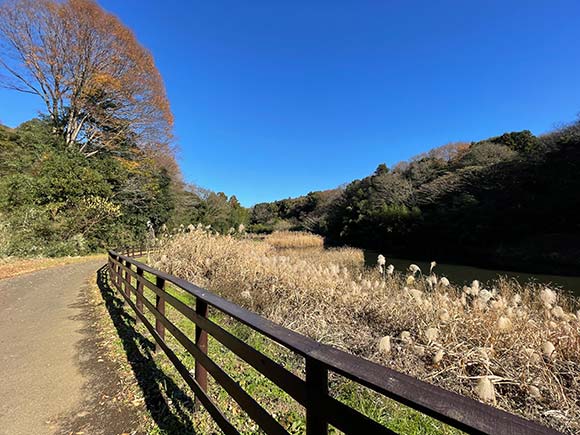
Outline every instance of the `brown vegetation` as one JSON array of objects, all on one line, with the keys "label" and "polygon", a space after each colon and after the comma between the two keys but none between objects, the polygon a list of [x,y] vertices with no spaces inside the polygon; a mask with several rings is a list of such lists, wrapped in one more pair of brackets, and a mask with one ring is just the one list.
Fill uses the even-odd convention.
[{"label": "brown vegetation", "polygon": [[178,235],[168,240],[155,260],[157,267],[201,285],[298,332],[427,381],[572,433],[580,429],[580,323],[575,302],[564,295],[536,284],[521,285],[514,281],[500,280],[486,290],[475,280],[470,287],[458,288],[433,274],[424,276],[418,271],[389,273],[391,268],[364,270],[360,250],[318,251],[315,255],[309,249],[306,258],[297,249],[280,251],[267,244],[216,235],[197,229],[190,233]]},{"label": "brown vegetation", "polygon": [[281,231],[277,231],[265,237],[266,242],[270,245],[276,248],[320,248],[324,246],[324,241],[322,237],[315,234],[304,232]]}]

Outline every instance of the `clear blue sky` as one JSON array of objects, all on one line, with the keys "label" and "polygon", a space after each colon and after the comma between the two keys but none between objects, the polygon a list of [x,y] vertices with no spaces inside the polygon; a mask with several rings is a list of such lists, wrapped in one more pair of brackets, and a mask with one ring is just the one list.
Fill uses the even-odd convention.
[{"label": "clear blue sky", "polygon": [[[364,1],[252,1],[100,0],[102,6],[119,16],[152,52],[164,78],[175,117],[175,130],[181,149],[180,162],[186,180],[214,190],[236,195],[245,206],[328,188],[368,175],[383,161],[389,165],[450,141],[476,140],[509,131],[529,129],[538,134],[575,119],[580,109],[580,1],[491,1],[487,0],[427,1],[386,0]],[[13,126],[31,117],[41,106],[38,99],[0,89],[0,121]]]}]

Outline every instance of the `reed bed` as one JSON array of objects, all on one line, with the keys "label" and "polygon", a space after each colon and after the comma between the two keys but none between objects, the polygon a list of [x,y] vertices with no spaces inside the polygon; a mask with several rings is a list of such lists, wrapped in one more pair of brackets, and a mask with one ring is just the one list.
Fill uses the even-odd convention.
[{"label": "reed bed", "polygon": [[512,280],[500,279],[487,289],[475,281],[468,287],[453,286],[446,278],[436,276],[436,266],[424,274],[414,265],[407,271],[395,271],[381,255],[376,268],[364,269],[361,251],[353,249],[320,250],[278,249],[269,244],[217,235],[200,229],[169,238],[154,259],[157,267],[207,288],[280,324],[318,340],[445,388],[535,420],[568,433],[580,432],[580,313],[577,301],[561,292],[533,283],[522,285]]},{"label": "reed bed", "polygon": [[324,240],[321,236],[306,232],[284,231],[276,231],[266,237],[265,240],[268,244],[276,248],[322,248],[324,244]]}]

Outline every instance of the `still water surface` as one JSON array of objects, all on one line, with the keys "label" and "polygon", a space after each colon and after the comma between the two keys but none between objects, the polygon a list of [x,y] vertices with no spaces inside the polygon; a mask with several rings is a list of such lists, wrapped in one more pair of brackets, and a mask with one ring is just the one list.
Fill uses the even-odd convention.
[{"label": "still water surface", "polygon": [[[495,280],[501,276],[517,279],[521,284],[531,281],[537,282],[564,289],[580,297],[580,276],[570,276],[552,275],[534,274],[500,270],[487,269],[462,265],[443,263],[438,263],[434,270],[437,276],[446,276],[452,283],[461,285],[466,284],[470,284],[475,278],[483,283]],[[387,264],[393,264],[395,270],[402,271],[406,271],[410,264],[417,264],[426,275],[429,271],[430,263],[424,261],[387,257]],[[376,264],[378,253],[373,251],[365,251],[365,265],[370,266]]]}]

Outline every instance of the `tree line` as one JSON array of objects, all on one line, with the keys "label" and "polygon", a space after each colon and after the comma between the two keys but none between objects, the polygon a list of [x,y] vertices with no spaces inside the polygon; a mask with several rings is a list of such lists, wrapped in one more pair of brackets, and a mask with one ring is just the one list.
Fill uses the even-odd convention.
[{"label": "tree line", "polygon": [[567,272],[577,271],[580,264],[580,221],[577,214],[580,205],[580,120],[538,137],[528,131],[511,132],[479,142],[447,144],[389,168],[381,163],[373,174],[337,189],[310,193],[306,196],[255,205],[250,216],[251,227],[263,232],[281,228],[305,229],[324,235],[330,244],[346,244],[380,251],[388,255],[471,262],[497,267]]},{"label": "tree line", "polygon": [[157,234],[198,222],[223,232],[247,222],[248,211],[235,199],[184,183],[175,156],[174,140],[172,136],[173,118],[163,81],[151,55],[137,40],[131,31],[92,0],[5,0],[0,6],[0,85],[12,90],[37,96],[44,105],[45,113],[12,129],[0,124],[0,256],[56,255],[79,255],[110,247],[140,244]]},{"label": "tree line", "polygon": [[236,197],[218,193],[183,182],[172,155],[164,155],[161,159],[133,145],[118,147],[116,152],[101,152],[89,158],[75,148],[69,148],[61,137],[53,133],[51,120],[44,118],[35,118],[13,129],[0,125],[0,256],[48,256],[81,255],[113,247],[144,245],[162,233],[169,233],[200,223],[222,233],[238,231],[248,223],[249,210],[241,206]]},{"label": "tree line", "polygon": [[580,209],[580,120],[537,138],[529,131],[511,132],[479,142],[447,144],[390,168],[381,163],[373,174],[339,188],[244,208],[236,198],[184,183],[174,154],[173,117],[162,79],[151,55],[119,20],[91,0],[4,0],[0,5],[0,86],[39,97],[45,107],[44,114],[13,129],[0,125],[0,255],[60,255],[83,254],[108,247],[141,243],[154,234],[199,223],[226,234],[243,226],[256,233],[288,229],[305,229],[325,236],[328,244],[347,244],[381,251],[388,255],[467,260],[491,265],[552,270],[577,270],[580,260],[580,222],[575,212]]}]

